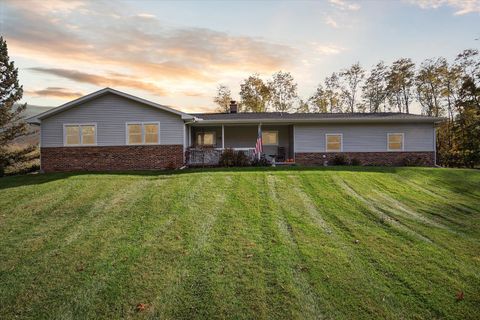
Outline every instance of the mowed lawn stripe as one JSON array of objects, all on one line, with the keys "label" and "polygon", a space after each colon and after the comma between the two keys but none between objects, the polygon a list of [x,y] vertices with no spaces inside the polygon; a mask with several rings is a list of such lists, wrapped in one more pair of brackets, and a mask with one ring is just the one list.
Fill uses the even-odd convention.
[{"label": "mowed lawn stripe", "polygon": [[[403,278],[402,271],[408,274],[408,270],[396,270],[396,264],[392,263],[398,256],[404,257],[406,252],[415,246],[427,246],[429,243],[404,233],[389,225],[381,222],[376,214],[369,212],[370,208],[363,203],[355,200],[350,193],[337,186],[338,177],[343,178],[344,173],[333,175],[319,173],[312,175],[302,175],[307,191],[313,199],[320,202],[319,206],[324,206],[327,220],[337,221],[336,225],[343,227],[337,230],[341,236],[352,243],[356,240],[360,241],[355,247],[356,254],[352,259],[361,259],[360,266],[370,277],[366,279],[372,284],[352,283],[350,287],[346,282],[342,286],[347,292],[343,297],[349,297],[350,303],[359,303],[358,309],[365,309],[364,317],[394,317],[402,314],[406,316],[413,313],[429,317],[434,316],[439,316],[441,312],[427,303],[422,303],[423,296],[417,288]],[[360,271],[357,266],[351,273],[343,277],[339,277],[340,281],[349,276],[358,275]],[[364,287],[368,293],[358,294]],[[337,270],[334,265],[330,270]],[[360,313],[356,317],[362,317]],[[346,308],[339,308],[340,311]],[[368,176],[364,177],[368,180]]]},{"label": "mowed lawn stripe", "polygon": [[[2,178],[0,182],[2,211],[0,217],[0,318],[53,319],[57,318],[148,319],[320,319],[457,318],[474,319],[480,311],[480,246],[478,190],[469,190],[480,184],[480,173],[474,170],[339,167],[331,168],[227,169],[182,171],[178,173],[60,174]],[[413,232],[406,232],[379,219],[379,212],[390,217]],[[458,291],[464,292],[464,300],[456,301]],[[416,235],[424,236],[431,241],[425,241]]]}]

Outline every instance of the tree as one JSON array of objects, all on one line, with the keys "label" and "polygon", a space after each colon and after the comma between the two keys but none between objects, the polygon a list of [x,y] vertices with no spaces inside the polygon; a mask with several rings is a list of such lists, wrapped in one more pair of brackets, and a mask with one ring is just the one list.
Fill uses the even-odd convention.
[{"label": "tree", "polygon": [[224,112],[228,113],[230,110],[230,101],[232,101],[231,91],[227,86],[223,85],[219,85],[217,88],[217,93],[213,100],[218,106],[217,110],[219,111],[217,112]]},{"label": "tree", "polygon": [[303,99],[298,99],[298,104],[295,111],[297,113],[309,113],[310,111],[310,109],[308,101],[304,101]]},{"label": "tree", "polygon": [[477,50],[467,49],[458,55],[453,65],[443,68],[440,74],[442,81],[442,97],[447,106],[449,121],[442,123],[437,130],[437,146],[438,158],[441,164],[447,166],[461,166],[474,167],[480,164],[480,58]]},{"label": "tree", "polygon": [[290,73],[280,71],[272,75],[272,80],[268,81],[268,85],[271,95],[271,104],[274,111],[281,112],[287,112],[291,111],[295,102],[298,98],[297,89],[297,85],[294,80],[294,79]]},{"label": "tree", "polygon": [[1,72],[0,81],[0,176],[4,176],[5,168],[26,157],[35,147],[31,147],[12,150],[9,146],[14,139],[23,135],[27,134],[27,125],[23,119],[22,114],[26,108],[26,104],[18,105],[14,103],[22,99],[23,93],[23,87],[19,85],[18,78],[18,69],[14,67],[14,62],[9,60],[7,44],[3,37],[0,37],[0,68]]},{"label": "tree", "polygon": [[255,74],[246,78],[241,85],[241,89],[239,94],[241,99],[241,106],[243,111],[258,112],[263,112],[267,111],[267,107],[271,97],[270,89],[257,74]]},{"label": "tree", "polygon": [[347,104],[347,110],[352,113],[355,112],[356,100],[357,94],[360,84],[363,80],[365,76],[365,72],[358,62],[350,67],[350,68],[342,70],[340,73],[340,77],[343,81],[344,85],[342,87],[342,94]]},{"label": "tree", "polygon": [[388,70],[387,66],[385,65],[383,61],[381,61],[375,65],[371,71],[362,88],[363,98],[365,102],[368,107],[369,112],[373,113],[380,112],[383,105],[385,111],[385,104],[387,95],[386,84],[386,77]]},{"label": "tree", "polygon": [[328,109],[330,113],[338,112],[342,112],[343,106],[342,108],[343,103],[341,94],[340,89],[339,78],[337,73],[332,73],[331,76],[325,78],[325,98],[328,103]]},{"label": "tree", "polygon": [[328,112],[329,102],[328,97],[325,90],[323,88],[321,84],[316,88],[316,89],[315,93],[308,99],[308,103],[309,103],[313,112],[324,113]]},{"label": "tree", "polygon": [[409,109],[412,97],[415,73],[415,65],[410,58],[403,58],[393,62],[393,63],[387,75],[387,90],[389,103],[400,112],[404,112],[409,113]]},{"label": "tree", "polygon": [[443,108],[442,104],[443,90],[442,74],[447,67],[447,62],[443,57],[436,60],[428,59],[423,62],[422,63],[415,79],[417,98],[422,107],[423,112],[428,115],[437,117],[443,114]]}]

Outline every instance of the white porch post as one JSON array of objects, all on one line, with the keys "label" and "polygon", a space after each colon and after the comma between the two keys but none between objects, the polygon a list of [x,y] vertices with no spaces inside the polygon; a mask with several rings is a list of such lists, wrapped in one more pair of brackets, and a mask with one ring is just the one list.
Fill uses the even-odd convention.
[{"label": "white porch post", "polygon": [[222,124],[222,149],[225,149],[225,139],[224,134],[225,136],[224,128],[224,124]]},{"label": "white porch post", "polygon": [[[262,123],[259,123],[258,126],[257,132],[261,134],[261,129]],[[258,153],[258,158],[260,161],[261,157],[261,153]],[[262,153],[263,151],[263,140],[262,142]],[[257,138],[258,140],[258,137]]]},{"label": "white porch post", "polygon": [[191,125],[189,125],[188,128],[188,140],[187,138],[188,142],[188,147],[191,147],[192,146],[191,141]]}]

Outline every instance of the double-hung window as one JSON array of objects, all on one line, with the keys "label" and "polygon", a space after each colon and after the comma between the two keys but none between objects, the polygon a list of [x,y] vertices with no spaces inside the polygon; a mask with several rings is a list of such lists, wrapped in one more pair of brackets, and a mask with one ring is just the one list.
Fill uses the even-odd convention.
[{"label": "double-hung window", "polygon": [[64,146],[89,146],[97,144],[97,127],[95,123],[86,123],[84,124],[64,124]]},{"label": "double-hung window", "polygon": [[387,136],[387,150],[390,151],[403,151],[404,149],[404,134],[402,133],[388,133]]},{"label": "double-hung window", "polygon": [[211,147],[216,145],[216,136],[215,132],[211,131],[213,132],[197,132],[196,135],[196,145],[199,146],[209,146]]},{"label": "double-hung window", "polygon": [[273,145],[273,146],[278,145],[278,131],[262,131],[262,144],[266,146]]},{"label": "double-hung window", "polygon": [[331,134],[326,134],[326,152],[342,152],[343,150],[343,134],[339,133],[333,133]]},{"label": "double-hung window", "polygon": [[154,144],[159,144],[160,138],[160,126],[159,122],[128,122],[126,125],[126,141],[128,145]]}]

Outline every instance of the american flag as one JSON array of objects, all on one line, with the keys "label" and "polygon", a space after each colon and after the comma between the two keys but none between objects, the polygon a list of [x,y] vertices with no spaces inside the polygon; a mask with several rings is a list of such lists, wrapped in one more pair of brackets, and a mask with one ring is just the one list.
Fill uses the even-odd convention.
[{"label": "american flag", "polygon": [[254,152],[257,157],[260,158],[260,156],[263,150],[262,141],[262,137],[261,126],[258,126],[258,134]]}]

